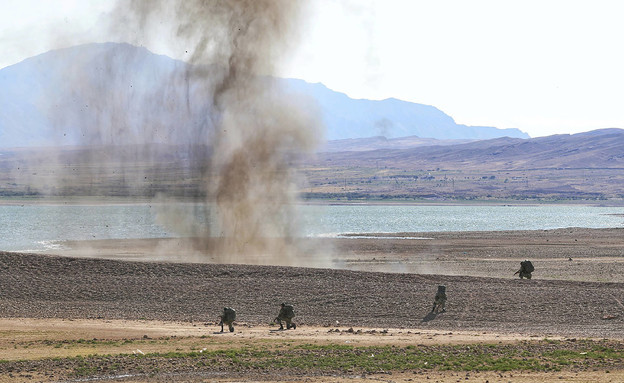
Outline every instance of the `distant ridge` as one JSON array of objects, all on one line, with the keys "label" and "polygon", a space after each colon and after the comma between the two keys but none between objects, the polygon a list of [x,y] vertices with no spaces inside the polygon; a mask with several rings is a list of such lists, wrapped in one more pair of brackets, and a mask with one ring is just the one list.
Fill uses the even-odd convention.
[{"label": "distant ridge", "polygon": [[432,146],[446,146],[476,141],[467,139],[453,139],[443,140],[432,138],[421,138],[417,136],[413,136],[394,138],[388,138],[381,136],[376,137],[343,139],[335,140],[331,140],[327,142],[318,149],[319,152],[363,151],[386,149],[408,149],[417,147]]},{"label": "distant ridge", "polygon": [[[303,198],[326,200],[425,200],[432,201],[455,200],[472,200],[583,201],[624,205],[624,129],[604,129],[572,135],[558,135],[528,139],[502,137],[497,139],[458,142],[410,137],[393,139],[376,138],[330,141],[321,151],[292,163],[303,175],[299,191]],[[184,198],[203,195],[203,185],[195,175],[200,173],[209,148],[170,144],[149,145],[149,151],[138,145],[87,147],[0,149],[0,179],[6,180],[0,186],[0,196],[130,196],[153,197],[163,192]],[[74,179],[87,181],[59,187],[58,180],[59,172]]]},{"label": "distant ridge", "polygon": [[[198,128],[205,126],[210,103],[202,89],[206,84],[184,78],[189,64],[160,55],[153,54],[144,48],[118,43],[95,43],[47,52],[0,70],[0,147],[29,147],[63,145],[72,145],[85,142],[82,138],[104,125],[124,132],[124,141],[140,145],[145,138],[141,133],[144,126],[156,126],[157,133],[148,138],[159,143],[186,143],[195,141]],[[391,99],[379,101],[351,99],[344,94],[333,91],[321,84],[311,84],[297,79],[274,79],[282,84],[285,92],[295,91],[309,96],[318,103],[328,140],[365,138],[379,136],[394,138],[413,136],[440,140],[457,139],[477,140],[504,137],[528,138],[527,134],[515,129],[459,125],[449,116],[432,106]]]},{"label": "distant ridge", "polygon": [[327,153],[325,157],[330,158],[333,164],[343,164],[347,166],[364,166],[372,161],[379,165],[398,168],[411,169],[443,168],[450,169],[495,169],[499,170],[510,169],[567,168],[620,168],[624,170],[624,129],[610,128],[575,134],[564,134],[527,139],[505,137],[448,145],[415,145],[409,148],[399,149],[388,147],[377,150],[357,150],[353,148],[339,152]]},{"label": "distant ridge", "polygon": [[371,142],[351,140],[350,145],[338,145],[309,159],[305,164],[305,174],[309,180],[305,196],[312,199],[365,200],[406,200],[423,199],[435,201],[447,200],[495,200],[499,199],[545,201],[581,201],[624,205],[624,129],[602,129],[573,135],[565,134],[527,139],[505,137],[446,145],[419,145],[419,141],[412,141],[413,147],[397,148],[393,140]]}]

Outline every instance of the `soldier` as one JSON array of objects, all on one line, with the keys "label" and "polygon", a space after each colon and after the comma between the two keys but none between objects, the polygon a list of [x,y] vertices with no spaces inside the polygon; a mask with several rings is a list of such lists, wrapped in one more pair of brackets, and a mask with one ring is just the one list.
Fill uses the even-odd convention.
[{"label": "soldier", "polygon": [[296,324],[291,322],[293,317],[294,319],[295,315],[293,306],[285,303],[281,303],[281,308],[278,315],[275,319],[280,325],[280,330],[283,330],[282,320],[286,322],[287,329],[293,328],[291,329],[296,329]]},{"label": "soldier", "polygon": [[443,285],[439,285],[435,296],[434,301],[433,307],[431,313],[445,312],[445,304],[447,299],[446,292],[446,287]]},{"label": "soldier", "polygon": [[513,275],[519,274],[520,279],[522,279],[526,277],[527,279],[531,279],[532,275],[531,273],[534,271],[534,267],[531,262],[531,261],[527,260],[520,262],[520,269]]},{"label": "soldier", "polygon": [[236,312],[234,309],[227,307],[226,306],[223,310],[223,314],[219,316],[220,320],[221,332],[224,332],[224,324],[228,326],[230,332],[234,332],[233,322],[235,321],[236,317]]}]

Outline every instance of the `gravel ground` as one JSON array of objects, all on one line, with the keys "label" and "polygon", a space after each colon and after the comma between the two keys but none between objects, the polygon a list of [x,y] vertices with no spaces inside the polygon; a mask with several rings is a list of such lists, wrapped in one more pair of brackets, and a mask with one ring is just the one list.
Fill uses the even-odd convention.
[{"label": "gravel ground", "polygon": [[[564,343],[520,342],[509,347],[531,354],[542,352],[530,347],[551,347],[555,350],[577,350],[576,338],[607,338],[599,344],[621,350],[624,332],[624,229],[562,229],[549,231],[468,233],[401,233],[390,239],[387,234],[369,234],[352,238],[322,239],[322,249],[331,249],[332,268],[318,268],[171,262],[187,257],[168,259],[161,247],[176,249],[177,240],[99,241],[75,243],[70,251],[60,251],[64,256],[0,252],[0,317],[17,318],[111,319],[181,321],[206,324],[216,329],[216,319],[224,306],[234,307],[238,312],[237,331],[244,331],[245,326],[269,324],[276,315],[282,301],[296,305],[298,330],[308,325],[326,326],[331,331],[353,327],[424,329],[448,331],[472,330],[487,333],[501,333],[542,336],[568,336]],[[155,381],[288,381],[327,381],[324,371],[239,371],[226,364],[198,368],[195,358],[136,358],[118,355],[85,362],[79,358],[49,358],[0,363],[0,382],[83,381],[71,376],[85,366],[94,369],[87,377],[100,381],[150,382]],[[523,382],[534,381],[604,381],[622,378],[621,362],[607,360],[604,365],[574,367],[568,372],[517,377],[518,372],[478,376],[479,381]],[[417,371],[404,375],[393,375],[393,380],[405,382],[432,377],[435,381],[458,382],[459,373]],[[447,312],[435,315],[429,313],[438,284],[447,285]],[[533,280],[522,280],[512,277],[520,260],[530,258],[536,266]],[[340,383],[358,380],[347,372],[333,373],[335,381]],[[170,261],[154,261],[154,250],[160,250],[159,256]],[[426,346],[446,352],[443,345]],[[475,351],[471,345],[464,351],[470,355]],[[315,248],[315,241],[311,240],[307,248]],[[504,344],[499,352],[508,352]],[[133,261],[123,259],[132,255]]]},{"label": "gravel ground", "polygon": [[[298,314],[297,321],[300,325],[345,326],[425,328],[445,330],[472,330],[494,332],[624,339],[624,283],[547,279],[518,280],[511,277],[497,277],[375,272],[315,268],[187,263],[135,262],[0,252],[0,315],[4,317],[138,319],[214,322],[225,305],[237,309],[239,323],[268,324],[274,318],[283,300],[294,304]],[[436,240],[455,246],[459,242],[481,241],[485,238],[501,247],[506,237],[512,250],[523,237],[528,244],[538,241],[551,244],[552,237],[567,241],[560,231],[551,233],[551,237],[524,232],[518,237],[508,234],[442,234]],[[373,249],[375,243],[383,243],[385,249],[391,242],[369,240],[356,242],[338,241],[336,247],[350,259],[375,259],[374,254],[393,254],[405,257],[400,251]],[[606,245],[609,258],[622,257],[622,231],[582,231],[593,238],[599,232],[611,241],[597,241]],[[490,254],[467,246],[465,259],[451,259],[453,251],[439,250],[444,262],[458,269],[471,258],[477,259]],[[438,283],[447,285],[447,312],[435,316],[429,313]],[[583,275],[594,275],[591,279],[600,280],[603,263],[587,261]],[[496,276],[499,268],[510,274],[507,264],[516,263],[517,253],[512,253],[489,272]],[[407,246],[405,241],[397,239],[394,243],[398,248]],[[586,247],[595,248],[595,244],[582,241]],[[526,245],[537,254],[537,245]],[[605,253],[595,252],[594,258]]]}]

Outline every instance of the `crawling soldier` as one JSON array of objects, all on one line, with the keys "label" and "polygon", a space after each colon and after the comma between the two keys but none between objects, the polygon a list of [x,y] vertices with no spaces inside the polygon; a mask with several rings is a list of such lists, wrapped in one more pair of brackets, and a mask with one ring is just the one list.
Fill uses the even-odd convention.
[{"label": "crawling soldier", "polygon": [[446,287],[443,285],[439,285],[434,300],[433,308],[432,309],[431,313],[445,312],[445,304],[447,299],[446,292]]},{"label": "crawling soldier", "polygon": [[283,330],[282,320],[286,322],[287,329],[296,329],[296,324],[291,322],[295,315],[294,308],[291,304],[282,303],[278,316],[274,319],[280,324],[280,330]]},{"label": "crawling soldier", "polygon": [[220,320],[221,332],[224,332],[224,324],[228,326],[230,332],[234,332],[233,322],[235,321],[236,317],[236,313],[234,309],[227,307],[226,306],[223,310],[223,314],[219,316]]}]

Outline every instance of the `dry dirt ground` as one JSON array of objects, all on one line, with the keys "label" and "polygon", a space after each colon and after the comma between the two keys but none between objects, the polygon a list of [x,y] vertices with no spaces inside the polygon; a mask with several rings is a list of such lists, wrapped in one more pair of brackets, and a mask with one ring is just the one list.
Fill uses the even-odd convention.
[{"label": "dry dirt ground", "polygon": [[[100,381],[335,381],[432,382],[624,381],[624,367],[621,356],[624,351],[624,229],[569,229],[547,231],[475,233],[405,233],[389,239],[384,235],[323,240],[323,247],[331,242],[331,268],[319,268],[179,263],[183,256],[154,260],[154,254],[163,257],[162,246],[173,249],[172,240],[130,241],[98,241],[66,244],[65,256],[0,253],[0,381],[83,381],[96,378]],[[348,358],[342,346],[356,347],[350,353],[370,352],[371,347],[393,346],[393,352],[411,352],[413,347],[438,355],[465,355],[484,349],[500,357],[512,346],[521,359],[560,351],[586,356],[581,339],[598,339],[589,346],[612,350],[619,355],[551,369],[468,372],[462,369],[396,368],[371,370],[290,366],[264,369],[218,354],[211,365],[188,364],[199,354],[237,349],[269,353],[272,363],[291,354],[301,359],[321,350],[332,358]],[[278,332],[272,322],[282,301],[292,302],[297,310],[297,330]],[[224,306],[236,307],[238,315],[235,333],[217,334],[217,316]],[[447,285],[447,313],[429,314],[438,283]],[[521,259],[530,258],[537,268],[531,281],[512,277]],[[172,356],[165,353],[186,353],[186,357]]]}]

